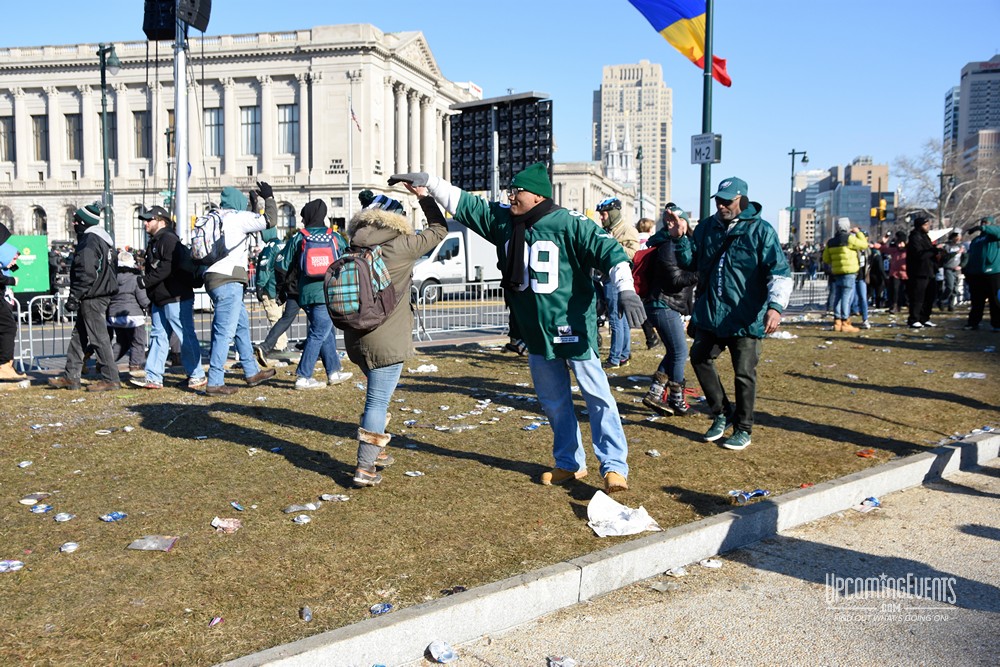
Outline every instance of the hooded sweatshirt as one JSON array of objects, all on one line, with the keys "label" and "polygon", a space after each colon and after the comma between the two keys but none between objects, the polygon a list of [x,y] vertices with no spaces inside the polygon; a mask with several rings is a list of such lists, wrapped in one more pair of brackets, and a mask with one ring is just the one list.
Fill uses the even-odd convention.
[{"label": "hooded sweatshirt", "polygon": [[621,244],[627,255],[630,262],[638,250],[640,245],[638,233],[635,227],[625,223],[620,210],[616,209],[612,209],[608,211],[608,218],[607,223],[604,223],[604,228]]},{"label": "hooded sweatshirt", "polygon": [[204,277],[206,290],[216,289],[223,284],[230,282],[248,283],[249,243],[248,236],[254,233],[275,226],[277,218],[277,208],[273,197],[265,200],[265,215],[247,210],[248,202],[247,197],[240,191],[232,187],[222,189],[220,206],[223,223],[223,232],[226,246],[229,250],[228,255],[208,267]]},{"label": "hooded sweatshirt", "polygon": [[117,256],[111,237],[101,226],[93,225],[85,228],[79,235],[70,270],[70,297],[80,301],[88,299],[115,295],[118,291],[117,274]]}]

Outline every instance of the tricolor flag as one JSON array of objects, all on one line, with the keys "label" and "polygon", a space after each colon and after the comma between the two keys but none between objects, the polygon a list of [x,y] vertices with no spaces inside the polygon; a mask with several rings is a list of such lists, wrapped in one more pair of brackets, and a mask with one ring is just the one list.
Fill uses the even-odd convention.
[{"label": "tricolor flag", "polygon": [[362,132],[361,127],[356,116],[353,107],[353,103],[350,106],[350,112],[351,118],[359,132]]},{"label": "tricolor flag", "polygon": [[[705,20],[706,0],[628,0],[669,43],[700,68],[704,67]],[[712,74],[714,79],[726,87],[731,86],[731,80],[726,70],[726,60],[712,56]]]}]

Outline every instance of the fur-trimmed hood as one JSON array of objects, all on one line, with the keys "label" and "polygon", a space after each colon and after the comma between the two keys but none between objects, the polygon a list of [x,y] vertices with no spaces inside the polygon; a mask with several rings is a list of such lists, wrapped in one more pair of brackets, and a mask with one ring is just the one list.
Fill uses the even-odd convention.
[{"label": "fur-trimmed hood", "polygon": [[351,220],[348,225],[347,230],[350,243],[358,245],[377,245],[388,241],[400,235],[411,235],[415,233],[412,224],[405,216],[380,209],[373,208],[360,210]]}]

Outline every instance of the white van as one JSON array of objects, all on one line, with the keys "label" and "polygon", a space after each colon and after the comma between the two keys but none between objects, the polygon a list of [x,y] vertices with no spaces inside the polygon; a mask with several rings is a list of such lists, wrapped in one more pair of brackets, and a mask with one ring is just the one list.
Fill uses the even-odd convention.
[{"label": "white van", "polygon": [[[419,297],[429,302],[435,301],[444,293],[453,293],[466,290],[466,283],[490,281],[498,281],[502,276],[497,264],[496,248],[489,242],[453,220],[448,220],[449,233],[439,244],[415,263],[413,271],[413,283],[417,288]],[[440,285],[441,289],[432,289]]]}]

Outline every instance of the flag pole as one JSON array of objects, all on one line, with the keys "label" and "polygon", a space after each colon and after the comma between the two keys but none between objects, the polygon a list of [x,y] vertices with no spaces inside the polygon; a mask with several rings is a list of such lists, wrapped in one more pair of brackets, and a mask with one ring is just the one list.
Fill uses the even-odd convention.
[{"label": "flag pole", "polygon": [[348,101],[348,116],[347,120],[348,134],[348,201],[347,206],[348,212],[347,221],[349,222],[353,216],[353,121],[353,78],[349,77],[350,89]]},{"label": "flag pole", "polygon": [[[708,134],[712,132],[712,122],[713,47],[712,43],[713,23],[713,0],[706,0],[704,55],[702,134]],[[701,199],[700,220],[710,216],[711,206],[711,163],[701,163]]]}]

